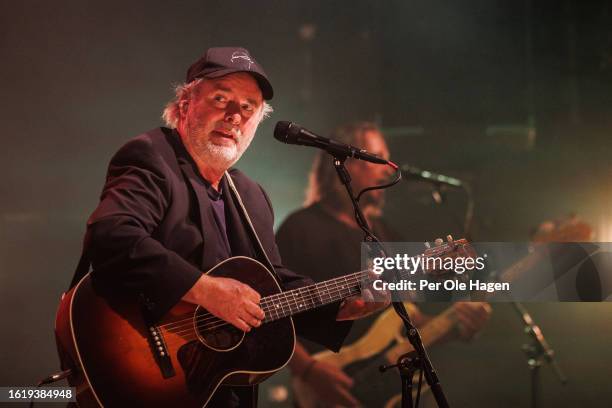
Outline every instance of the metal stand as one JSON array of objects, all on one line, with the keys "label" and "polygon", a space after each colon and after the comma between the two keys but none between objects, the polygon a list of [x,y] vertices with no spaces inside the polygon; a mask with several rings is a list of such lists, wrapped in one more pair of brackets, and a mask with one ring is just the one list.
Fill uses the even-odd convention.
[{"label": "metal stand", "polygon": [[527,362],[530,373],[530,383],[531,391],[530,408],[536,408],[539,406],[540,392],[540,369],[544,361],[548,362],[554,370],[562,385],[567,384],[567,379],[554,358],[554,351],[547,342],[540,327],[535,324],[531,316],[525,307],[519,302],[513,302],[514,307],[524,324],[524,330],[526,334],[530,335],[531,339],[530,343],[523,344],[522,348],[527,358]]},{"label": "metal stand", "polygon": [[[414,374],[417,370],[422,369],[420,359],[414,352],[410,352],[399,357],[396,364],[390,365],[384,365],[379,367],[380,372],[384,372],[393,368],[397,368],[400,375],[402,387],[402,391],[401,408],[413,408],[414,404],[412,397],[413,380]],[[417,395],[417,407],[419,398]],[[419,391],[420,389],[420,382],[419,384]]]},{"label": "metal stand", "polygon": [[[447,187],[462,189],[466,195],[467,203],[462,227],[465,239],[471,240],[471,227],[473,219],[475,204],[471,186],[468,182],[430,173],[412,166],[404,165],[401,172],[406,176],[406,180],[413,179],[430,183],[432,187],[431,196],[436,205],[442,205],[446,203],[446,193]],[[426,177],[424,173],[428,173]]]},{"label": "metal stand", "polygon": [[[394,301],[392,304],[396,312],[403,322],[406,329],[408,339],[414,348],[421,362],[421,368],[435,398],[437,405],[442,408],[448,408],[449,404],[444,393],[436,372],[423,345],[420,335],[411,320],[402,302]],[[354,209],[356,222],[365,233],[364,241],[378,244],[378,249],[381,253],[387,255],[379,241],[370,230],[367,221],[364,216],[354,195],[350,184],[351,178],[344,164],[347,157],[338,156],[334,156],[333,163],[341,182],[345,187],[350,198]]]},{"label": "metal stand", "polygon": [[541,363],[540,359],[531,352],[534,348],[524,344],[523,349],[529,358],[527,362],[529,367],[530,373],[531,392],[530,405],[531,408],[536,408],[539,404],[539,391],[540,377],[539,375],[540,371]]}]

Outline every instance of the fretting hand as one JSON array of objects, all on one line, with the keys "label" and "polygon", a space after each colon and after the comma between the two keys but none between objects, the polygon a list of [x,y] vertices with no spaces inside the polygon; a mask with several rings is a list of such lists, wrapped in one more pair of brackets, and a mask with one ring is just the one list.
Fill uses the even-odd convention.
[{"label": "fretting hand", "polygon": [[339,310],[336,320],[353,320],[365,317],[373,313],[386,308],[391,303],[391,296],[388,290],[376,290],[373,286],[373,281],[382,277],[371,270],[368,274],[367,284],[363,287],[360,295],[347,298]]},{"label": "fretting hand", "polygon": [[473,339],[483,328],[488,321],[492,312],[491,306],[485,302],[458,302],[453,305],[454,312],[458,322],[458,330],[460,338],[467,341]]}]

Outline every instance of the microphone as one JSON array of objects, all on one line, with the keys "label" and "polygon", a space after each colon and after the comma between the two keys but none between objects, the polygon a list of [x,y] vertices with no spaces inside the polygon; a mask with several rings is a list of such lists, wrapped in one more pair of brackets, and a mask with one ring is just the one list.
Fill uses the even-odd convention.
[{"label": "microphone", "polygon": [[278,121],[275,127],[274,137],[281,142],[289,144],[301,145],[314,147],[322,149],[335,156],[340,157],[350,157],[374,163],[393,165],[388,161],[373,154],[369,153],[365,150],[324,137],[318,135],[292,122],[286,121]]},{"label": "microphone", "polygon": [[431,183],[438,184],[446,185],[459,188],[464,187],[465,183],[458,179],[451,177],[435,173],[412,166],[408,165],[402,165],[401,167],[402,175],[407,178],[411,178],[429,182]]}]

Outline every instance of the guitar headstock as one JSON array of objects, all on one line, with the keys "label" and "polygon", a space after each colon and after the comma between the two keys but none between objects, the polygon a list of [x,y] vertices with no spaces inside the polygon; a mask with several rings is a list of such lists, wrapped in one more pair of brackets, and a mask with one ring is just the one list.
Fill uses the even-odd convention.
[{"label": "guitar headstock", "polygon": [[434,247],[428,242],[425,243],[426,250],[423,253],[424,256],[440,257],[441,256],[451,256],[459,254],[463,256],[468,256],[469,253],[476,254],[475,250],[464,237],[458,240],[454,240],[451,235],[448,235],[446,242],[439,238],[434,241]]},{"label": "guitar headstock", "polygon": [[[424,270],[426,274],[441,278],[448,277],[467,276],[462,273],[474,269],[475,261],[477,254],[472,245],[464,238],[455,241],[449,234],[446,242],[439,238],[434,241],[434,246],[425,242],[426,249],[423,253],[422,257],[440,261],[427,262],[428,266]],[[458,272],[453,268],[447,268],[444,266],[452,264],[456,266],[458,258],[463,258],[461,264],[464,271]],[[466,259],[473,259],[467,262],[468,266],[466,268]]]}]

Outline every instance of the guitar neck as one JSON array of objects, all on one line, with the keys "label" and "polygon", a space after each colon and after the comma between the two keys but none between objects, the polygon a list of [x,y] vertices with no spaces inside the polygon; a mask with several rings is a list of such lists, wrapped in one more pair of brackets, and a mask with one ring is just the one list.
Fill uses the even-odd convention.
[{"label": "guitar neck", "polygon": [[367,270],[354,273],[296,289],[283,292],[262,298],[260,304],[266,316],[263,322],[269,322],[310,310],[346,299],[347,298],[361,293],[362,284],[366,283],[369,278]]},{"label": "guitar neck", "polygon": [[[262,298],[260,304],[266,315],[264,323],[290,316],[336,302],[361,293],[362,285],[370,283],[373,279],[369,274],[369,270],[365,270],[335,278],[308,286],[283,292]],[[453,250],[454,246],[444,244],[437,247],[429,249],[423,254],[418,256],[424,259],[431,258],[437,258]],[[413,273],[405,270],[396,272],[399,278],[406,278]],[[466,245],[467,241],[463,239],[455,241],[454,245]]]}]

